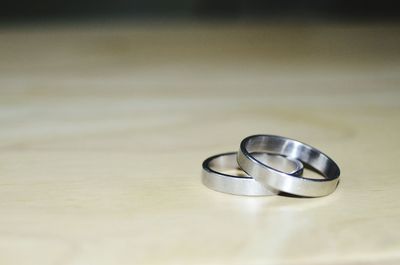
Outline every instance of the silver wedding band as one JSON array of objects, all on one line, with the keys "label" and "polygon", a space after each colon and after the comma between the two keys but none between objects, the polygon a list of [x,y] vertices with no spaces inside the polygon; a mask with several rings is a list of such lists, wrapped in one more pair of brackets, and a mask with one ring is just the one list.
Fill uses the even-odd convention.
[{"label": "silver wedding band", "polygon": [[[336,163],[325,154],[311,146],[295,140],[283,137],[272,135],[255,135],[245,138],[241,143],[237,158],[238,164],[246,173],[265,186],[265,187],[296,195],[308,197],[318,197],[327,195],[331,193],[335,190],[339,180],[340,170]],[[264,152],[281,155],[293,159],[297,159],[307,166],[321,174],[324,179],[316,179],[283,172],[260,161],[252,153]]]}]

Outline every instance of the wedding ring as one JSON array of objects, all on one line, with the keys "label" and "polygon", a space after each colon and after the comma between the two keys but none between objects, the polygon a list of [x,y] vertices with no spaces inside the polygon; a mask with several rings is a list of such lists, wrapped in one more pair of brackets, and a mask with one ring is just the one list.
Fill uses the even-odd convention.
[{"label": "wedding ring", "polygon": [[[236,195],[257,196],[273,195],[278,193],[279,191],[272,188],[268,188],[264,185],[256,181],[240,169],[237,163],[237,152],[231,152],[220,154],[207,158],[203,163],[202,181],[204,185],[213,190]],[[275,155],[271,155],[263,153],[258,153],[254,156],[261,161],[273,164],[286,172],[290,172],[295,175],[301,175],[303,171],[303,164],[296,160],[287,159],[283,157]]]},{"label": "wedding ring", "polygon": [[[255,135],[245,138],[241,143],[237,158],[237,162],[244,172],[251,176],[257,181],[265,185],[266,188],[306,197],[318,197],[327,195],[331,193],[335,190],[339,180],[340,170],[336,163],[326,155],[320,151],[304,143],[291,139],[283,137],[271,135]],[[322,175],[324,179],[317,179],[304,177],[297,174],[284,172],[258,159],[253,153],[265,152],[284,156],[290,159],[300,160],[306,167],[309,167]]]}]

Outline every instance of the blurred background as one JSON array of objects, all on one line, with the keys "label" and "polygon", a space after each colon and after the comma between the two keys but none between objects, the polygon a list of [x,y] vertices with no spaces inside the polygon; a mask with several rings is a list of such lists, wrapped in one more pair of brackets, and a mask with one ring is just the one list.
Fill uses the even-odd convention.
[{"label": "blurred background", "polygon": [[146,1],[138,0],[61,0],[57,1],[45,0],[32,1],[26,0],[4,0],[0,12],[0,17],[2,22],[38,21],[61,19],[97,19],[132,18],[139,19],[144,18],[149,19],[172,18],[199,19],[217,18],[230,19],[248,18],[263,19],[312,19],[335,20],[399,20],[399,13],[398,1],[386,0],[348,0],[308,0],[304,1],[278,0],[269,1],[255,0],[174,0],[167,1],[159,0],[150,0]]}]

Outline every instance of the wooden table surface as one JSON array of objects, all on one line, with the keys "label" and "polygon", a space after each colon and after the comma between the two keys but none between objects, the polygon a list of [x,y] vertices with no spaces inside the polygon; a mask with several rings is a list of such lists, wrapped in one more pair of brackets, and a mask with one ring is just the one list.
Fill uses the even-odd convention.
[{"label": "wooden table surface", "polygon": [[[19,26],[0,27],[0,264],[97,264],[358,264],[400,264],[400,179],[399,172],[400,140],[400,27],[396,25],[335,25],[171,24],[122,23]],[[342,180],[335,193],[327,197],[311,199],[278,196],[253,198],[229,195],[209,190],[200,183],[201,163],[207,157],[218,153],[237,150],[241,138],[256,133],[278,134],[306,142],[324,151],[337,161],[342,171]]]}]

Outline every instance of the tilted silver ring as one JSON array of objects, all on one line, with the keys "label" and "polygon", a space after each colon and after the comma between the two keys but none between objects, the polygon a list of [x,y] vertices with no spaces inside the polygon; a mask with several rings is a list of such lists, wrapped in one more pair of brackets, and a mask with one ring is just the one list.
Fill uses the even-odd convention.
[{"label": "tilted silver ring", "polygon": [[[241,143],[237,158],[239,166],[249,175],[257,181],[265,185],[266,188],[306,197],[318,197],[327,195],[331,193],[335,190],[339,180],[340,170],[337,164],[329,157],[320,151],[308,145],[298,141],[280,136],[270,135],[256,135],[245,138]],[[304,177],[297,174],[287,173],[257,159],[254,153],[265,152],[284,156],[288,158],[299,160],[307,167],[307,166],[321,174],[324,179],[317,179]]]},{"label": "tilted silver ring", "polygon": [[[216,191],[237,195],[254,196],[276,195],[279,191],[272,188],[268,188],[264,185],[256,181],[240,169],[237,163],[237,152],[230,152],[228,153],[219,154],[208,158],[203,162],[202,179],[203,184],[209,188]],[[301,175],[303,171],[303,164],[296,160],[292,160],[282,157],[259,153],[260,154],[254,154],[261,160],[265,160],[275,164],[281,165],[281,169],[296,175]]]}]

